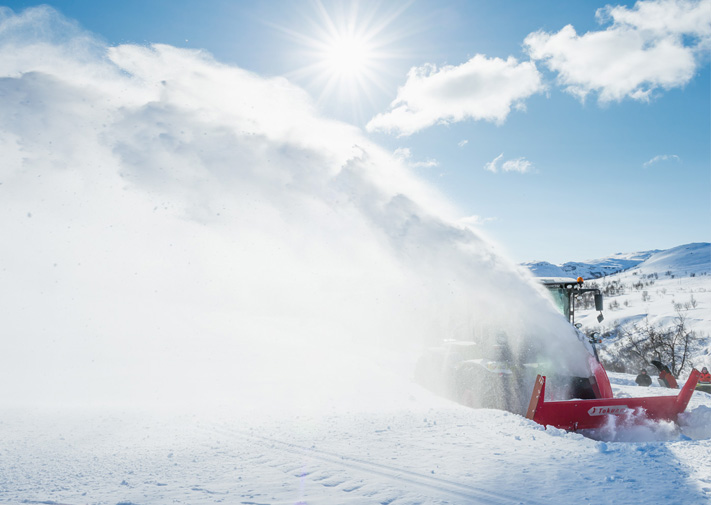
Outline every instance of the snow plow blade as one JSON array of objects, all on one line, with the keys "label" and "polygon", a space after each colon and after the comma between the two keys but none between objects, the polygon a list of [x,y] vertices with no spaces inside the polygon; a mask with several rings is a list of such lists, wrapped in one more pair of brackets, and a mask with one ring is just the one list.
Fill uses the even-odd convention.
[{"label": "snow plow blade", "polygon": [[685,410],[692,395],[700,374],[697,370],[693,369],[683,388],[677,396],[668,396],[629,398],[604,398],[581,400],[577,399],[561,401],[545,401],[545,376],[538,375],[535,384],[526,417],[544,426],[549,426],[572,431],[597,428],[605,426],[609,415],[621,416],[629,418],[639,414],[641,419],[676,421],[679,414]]}]

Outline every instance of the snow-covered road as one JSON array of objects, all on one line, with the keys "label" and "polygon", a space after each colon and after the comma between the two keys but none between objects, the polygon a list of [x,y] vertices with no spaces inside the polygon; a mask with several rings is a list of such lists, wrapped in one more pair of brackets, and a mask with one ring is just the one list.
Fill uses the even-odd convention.
[{"label": "snow-covered road", "polygon": [[[234,503],[247,505],[268,504],[525,504],[554,503],[637,504],[653,495],[658,503],[687,505],[711,502],[711,396],[695,392],[681,432],[673,425],[657,425],[602,434],[606,442],[541,426],[511,413],[416,401],[411,409],[373,412],[337,410],[317,416],[295,414],[263,417],[225,413],[209,415],[152,413],[112,410],[81,411],[19,410],[2,412],[0,451],[0,500],[5,503],[102,504]],[[632,386],[616,386],[616,394],[636,394]]]}]

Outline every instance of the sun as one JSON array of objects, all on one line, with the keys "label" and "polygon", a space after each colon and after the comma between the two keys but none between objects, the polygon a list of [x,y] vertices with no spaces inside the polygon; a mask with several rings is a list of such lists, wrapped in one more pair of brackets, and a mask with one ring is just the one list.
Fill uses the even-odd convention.
[{"label": "sun", "polygon": [[362,119],[369,113],[368,108],[376,108],[376,97],[392,92],[393,86],[387,79],[402,77],[393,75],[392,62],[405,59],[400,43],[410,33],[401,27],[402,14],[408,6],[409,2],[388,3],[347,0],[340,2],[328,2],[328,10],[320,0],[314,0],[311,5],[315,8],[306,15],[298,29],[278,27],[288,38],[292,44],[292,60],[296,65],[295,69],[287,73],[287,77],[301,83],[313,93],[318,103],[330,110],[350,109],[350,119]]},{"label": "sun", "polygon": [[331,23],[329,31],[323,34],[315,43],[310,57],[312,62],[305,69],[311,73],[311,81],[319,90],[319,100],[323,102],[333,99],[340,102],[354,104],[363,99],[370,100],[376,88],[384,86],[380,78],[385,72],[382,64],[385,54],[374,34],[362,28],[356,31],[356,27],[339,27]]},{"label": "sun", "polygon": [[327,71],[338,77],[349,78],[357,78],[363,75],[372,69],[377,55],[376,50],[364,38],[349,34],[344,35],[337,35],[332,41],[328,41],[322,55],[323,63],[327,68]]}]

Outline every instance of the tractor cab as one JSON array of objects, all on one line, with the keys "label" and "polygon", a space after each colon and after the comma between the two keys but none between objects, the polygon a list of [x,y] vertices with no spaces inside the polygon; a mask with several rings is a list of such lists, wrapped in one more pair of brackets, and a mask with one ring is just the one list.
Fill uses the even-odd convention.
[{"label": "tractor cab", "polygon": [[602,314],[603,306],[603,296],[599,289],[595,288],[583,288],[583,280],[581,276],[576,279],[561,277],[543,277],[538,279],[548,290],[560,312],[568,319],[571,324],[575,325],[575,302],[578,297],[585,293],[594,293],[595,310],[600,312],[597,318],[598,322],[602,322],[604,318]]}]

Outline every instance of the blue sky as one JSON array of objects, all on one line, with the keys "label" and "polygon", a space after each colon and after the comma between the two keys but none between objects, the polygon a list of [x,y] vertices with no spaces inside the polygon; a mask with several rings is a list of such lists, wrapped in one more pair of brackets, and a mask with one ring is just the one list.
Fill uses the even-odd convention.
[{"label": "blue sky", "polygon": [[[500,244],[517,262],[540,259],[555,262],[590,259],[614,253],[660,248],[711,239],[711,80],[709,58],[711,43],[711,2],[665,1],[634,2],[424,1],[401,2],[257,1],[142,1],[100,2],[86,0],[46,2],[109,45],[161,43],[209,51],[219,61],[266,76],[284,76],[311,94],[322,114],[358,126],[376,143],[399,155],[418,175],[439,189],[459,208],[462,217]],[[17,12],[40,3],[10,1],[3,4]],[[351,45],[350,52],[330,52],[340,39]],[[348,25],[356,35],[348,38]]]}]

